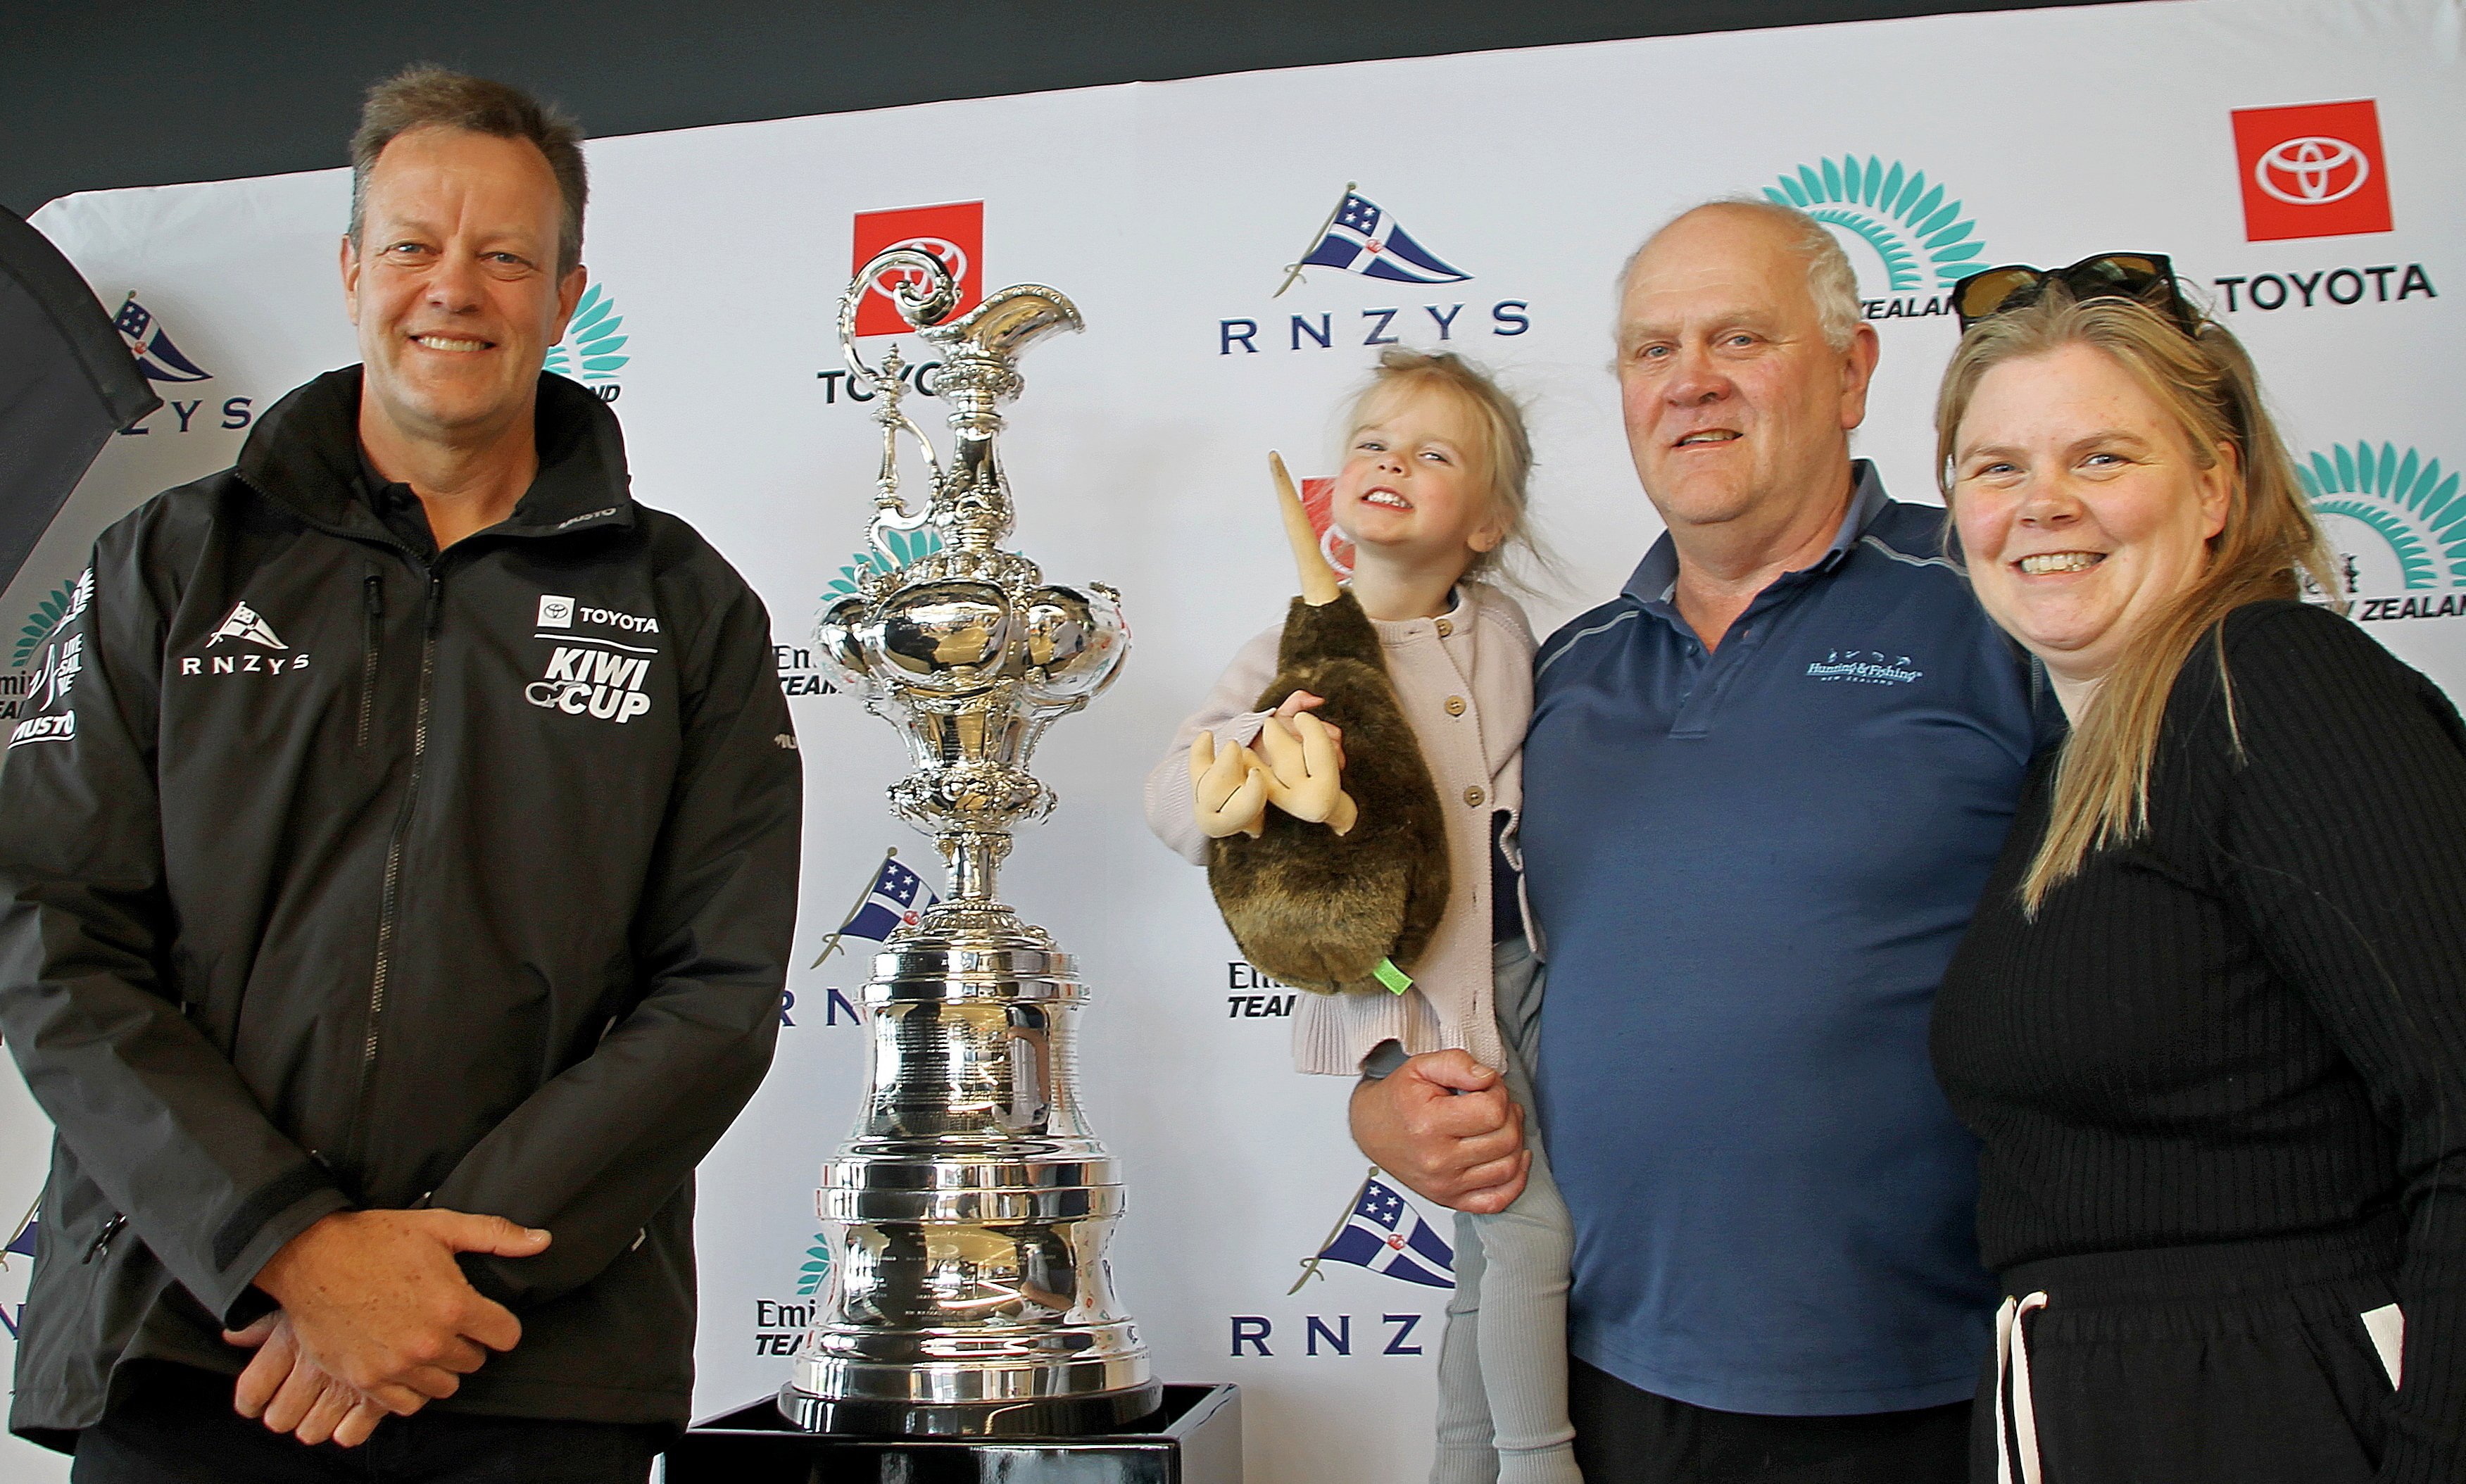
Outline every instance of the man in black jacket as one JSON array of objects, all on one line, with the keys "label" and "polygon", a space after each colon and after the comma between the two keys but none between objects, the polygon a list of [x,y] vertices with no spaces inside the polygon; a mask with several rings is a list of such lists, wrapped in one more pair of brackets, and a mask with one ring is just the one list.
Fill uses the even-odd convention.
[{"label": "man in black jacket", "polygon": [[[761,602],[684,523],[633,503],[616,420],[594,395],[540,368],[583,288],[579,134],[508,87],[423,69],[378,86],[354,144],[353,214],[341,269],[365,364],[320,377],[282,399],[253,429],[235,467],[156,498],[101,537],[0,769],[0,1032],[58,1133],[18,1351],[12,1428],[78,1454],[77,1479],[403,1478],[638,1479],[689,1407],[694,1323],[690,1172],[757,1087],[773,1049],[794,911],[801,776]],[[365,1461],[331,1447],[374,1436]]]}]

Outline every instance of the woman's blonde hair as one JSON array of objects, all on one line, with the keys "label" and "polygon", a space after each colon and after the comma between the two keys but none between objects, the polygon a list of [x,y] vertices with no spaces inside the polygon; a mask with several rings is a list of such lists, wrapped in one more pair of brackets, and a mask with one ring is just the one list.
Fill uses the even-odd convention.
[{"label": "woman's blonde hair", "polygon": [[1529,516],[1529,487],[1534,460],[1522,407],[1480,367],[1449,351],[1424,352],[1399,348],[1382,349],[1372,377],[1348,406],[1347,439],[1363,425],[1375,401],[1394,393],[1437,387],[1455,396],[1473,414],[1481,446],[1467,453],[1477,461],[1476,472],[1486,480],[1491,506],[1505,526],[1501,542],[1491,551],[1478,553],[1464,575],[1482,578],[1497,573],[1510,547],[1519,550],[1530,564],[1545,570],[1553,564],[1533,531]]},{"label": "woman's blonde hair", "polygon": [[2092,851],[2136,840],[2147,829],[2149,778],[2170,693],[2196,644],[2207,635],[2215,650],[2231,735],[2240,749],[2220,623],[2231,611],[2257,600],[2297,598],[2306,573],[2321,592],[2336,593],[2331,557],[2260,392],[2250,356],[2227,329],[2205,318],[2190,335],[2165,312],[2135,300],[2075,297],[2062,283],[2050,281],[2036,304],[1981,321],[1965,334],[1946,370],[1936,413],[1938,477],[1949,511],[1955,500],[1955,444],[1960,426],[1984,374],[1999,365],[2082,344],[2110,355],[2173,418],[2200,468],[2215,468],[2225,448],[2231,461],[2229,500],[2222,528],[2208,541],[2208,559],[2187,589],[2144,620],[2068,737],[2057,764],[2049,827],[2019,890],[2025,911],[2033,916],[2049,891],[2076,873]]}]

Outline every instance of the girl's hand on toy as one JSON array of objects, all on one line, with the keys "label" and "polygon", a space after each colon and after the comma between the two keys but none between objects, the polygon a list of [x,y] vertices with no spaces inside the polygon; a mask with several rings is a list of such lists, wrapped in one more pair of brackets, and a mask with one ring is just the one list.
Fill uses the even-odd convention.
[{"label": "girl's hand on toy", "polygon": [[[1273,713],[1276,718],[1289,724],[1301,713],[1314,709],[1324,704],[1324,698],[1304,690],[1296,690],[1288,696]],[[1344,764],[1341,728],[1321,718],[1330,735],[1335,739],[1337,767],[1340,771]]]},{"label": "girl's hand on toy", "polygon": [[1203,834],[1214,839],[1243,833],[1254,839],[1263,834],[1269,773],[1249,748],[1235,743],[1219,753],[1212,733],[1201,730],[1193,741],[1190,758],[1194,817]]},{"label": "girl's hand on toy", "polygon": [[1338,836],[1347,834],[1357,821],[1357,805],[1341,787],[1342,756],[1334,730],[1307,711],[1287,722],[1270,715],[1264,723],[1257,741],[1266,764],[1267,799],[1296,819],[1328,824]]}]

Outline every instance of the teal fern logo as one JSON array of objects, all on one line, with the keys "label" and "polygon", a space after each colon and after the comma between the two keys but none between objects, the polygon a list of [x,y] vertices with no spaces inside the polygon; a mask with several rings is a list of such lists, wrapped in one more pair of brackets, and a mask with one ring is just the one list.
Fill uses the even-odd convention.
[{"label": "teal fern logo", "polygon": [[1942,289],[1978,268],[1985,248],[1959,199],[1948,200],[1944,184],[1930,183],[1924,171],[1911,171],[1901,163],[1846,155],[1784,173],[1763,192],[1772,201],[1796,208],[1864,241],[1881,260],[1891,295],[1915,294]]},{"label": "teal fern logo", "polygon": [[629,338],[620,332],[624,321],[601,283],[590,283],[569,323],[564,337],[546,353],[544,370],[593,385],[612,381],[631,358],[621,352]]},{"label": "teal fern logo", "polygon": [[825,586],[821,603],[825,607],[844,597],[858,595],[862,579],[869,574],[896,572],[943,549],[940,534],[929,526],[910,531],[892,530],[886,533],[893,555],[888,557],[870,550],[858,552]]},{"label": "teal fern logo", "polygon": [[817,1233],[803,1262],[798,1269],[796,1293],[799,1297],[810,1297],[818,1293],[827,1278],[831,1261],[829,1248],[825,1235]]},{"label": "teal fern logo", "polygon": [[12,663],[14,667],[22,668],[34,653],[51,634],[72,606],[75,586],[65,583],[55,590],[37,605],[25,623],[15,642]]},{"label": "teal fern logo", "polygon": [[2362,441],[2313,452],[2297,463],[2299,479],[2334,545],[2352,530],[2342,523],[2354,522],[2378,536],[2388,548],[2401,587],[2410,591],[2466,588],[2466,500],[2459,499],[2460,475],[2414,449]]}]

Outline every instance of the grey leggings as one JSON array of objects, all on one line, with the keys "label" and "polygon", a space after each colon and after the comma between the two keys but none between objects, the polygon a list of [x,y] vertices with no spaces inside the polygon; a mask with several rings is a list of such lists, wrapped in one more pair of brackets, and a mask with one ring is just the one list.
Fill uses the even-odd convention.
[{"label": "grey leggings", "polygon": [[1543,1154],[1529,1074],[1537,1042],[1542,970],[1521,936],[1495,945],[1493,964],[1497,1013],[1510,1092],[1524,1112],[1526,1142],[1534,1157],[1526,1189],[1505,1211],[1490,1216],[1456,1215],[1455,1289],[1446,1307],[1447,1322],[1439,1360],[1438,1441],[1431,1484],[1580,1484],[1567,1411],[1566,1305],[1572,1251],[1572,1225]]}]

